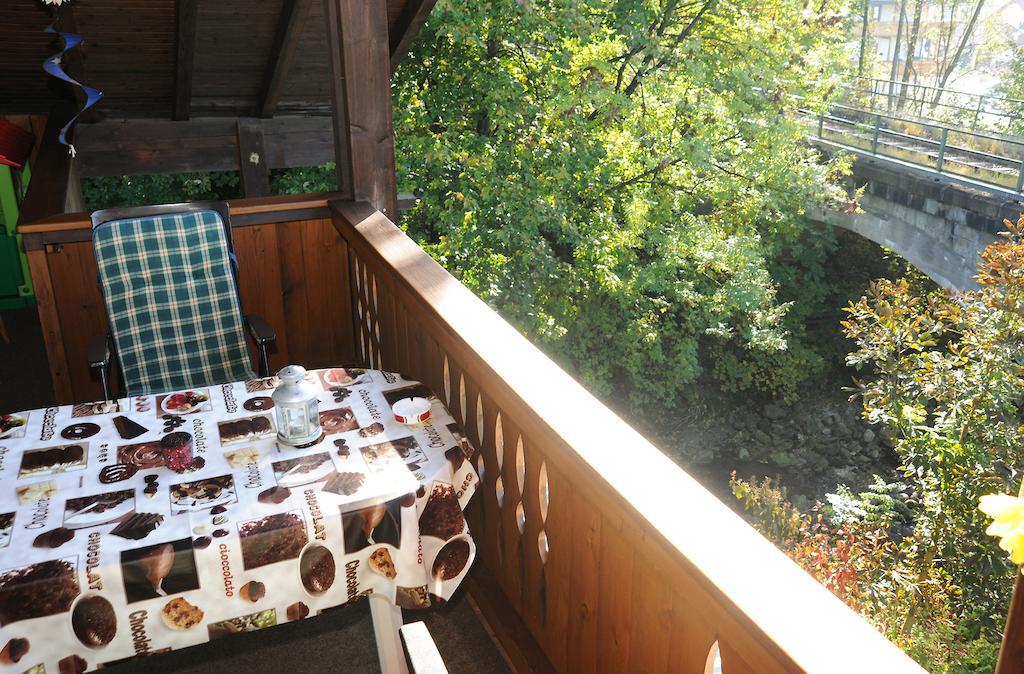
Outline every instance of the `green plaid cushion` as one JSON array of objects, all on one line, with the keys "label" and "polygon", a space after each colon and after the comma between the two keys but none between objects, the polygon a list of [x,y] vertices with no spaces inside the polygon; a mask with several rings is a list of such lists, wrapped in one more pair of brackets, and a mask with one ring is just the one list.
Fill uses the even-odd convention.
[{"label": "green plaid cushion", "polygon": [[241,310],[221,217],[214,210],[110,221],[94,229],[93,243],[113,339],[129,396],[230,382],[254,377],[246,345]]}]

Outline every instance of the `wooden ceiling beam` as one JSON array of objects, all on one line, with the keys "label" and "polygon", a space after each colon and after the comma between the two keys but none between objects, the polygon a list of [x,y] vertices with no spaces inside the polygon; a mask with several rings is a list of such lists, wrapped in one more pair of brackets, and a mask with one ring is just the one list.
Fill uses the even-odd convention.
[{"label": "wooden ceiling beam", "polygon": [[413,40],[436,4],[436,0],[408,0],[390,32],[390,57],[391,73],[395,71],[398,65],[407,54]]},{"label": "wooden ceiling beam", "polygon": [[284,0],[264,78],[258,112],[259,117],[268,118],[274,116],[284,83],[299,47],[301,35],[312,5],[312,0]]},{"label": "wooden ceiling beam", "polygon": [[326,117],[278,116],[272,119],[219,117],[174,121],[163,119],[143,119],[127,121],[106,121],[95,124],[80,124],[76,126],[75,146],[78,151],[76,162],[83,177],[149,174],[169,174],[199,171],[240,170],[242,159],[238,133],[240,128],[252,138],[262,134],[261,147],[247,149],[244,159],[248,161],[254,151],[261,155],[257,165],[263,172],[267,169],[318,166],[334,159],[332,121]]},{"label": "wooden ceiling beam", "polygon": [[198,17],[198,0],[176,0],[176,57],[173,120],[188,120],[190,113],[194,65],[194,57]]}]

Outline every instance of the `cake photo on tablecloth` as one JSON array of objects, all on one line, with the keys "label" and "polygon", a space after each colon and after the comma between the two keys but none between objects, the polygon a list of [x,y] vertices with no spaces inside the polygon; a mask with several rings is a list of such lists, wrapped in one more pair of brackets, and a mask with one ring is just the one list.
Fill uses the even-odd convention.
[{"label": "cake photo on tablecloth", "polygon": [[29,417],[27,412],[22,414],[8,414],[0,415],[0,439],[17,438],[24,437]]},{"label": "cake photo on tablecloth", "polygon": [[131,603],[161,597],[167,597],[187,591],[199,589],[200,585],[196,566],[191,537],[177,540],[121,551],[120,562],[127,602]]},{"label": "cake photo on tablecloth", "polygon": [[437,400],[436,396],[430,388],[423,384],[418,383],[412,385],[383,392],[384,397],[389,406],[393,406],[397,401],[407,398],[420,397],[432,401]]},{"label": "cake photo on tablecloth", "polygon": [[19,479],[29,477],[48,475],[81,469],[86,466],[88,454],[88,444],[84,442],[29,450],[24,453],[19,470]]},{"label": "cake photo on tablecloth", "polygon": [[153,441],[119,446],[117,450],[118,463],[132,465],[140,469],[150,469],[164,466],[164,460],[159,441]]},{"label": "cake photo on tablecloth", "polygon": [[277,484],[283,487],[294,487],[319,481],[325,479],[335,472],[335,467],[328,453],[324,452],[314,453],[293,458],[276,461],[271,464]]},{"label": "cake photo on tablecloth", "polygon": [[0,548],[6,548],[10,543],[14,529],[15,513],[11,512],[12,513],[0,513]]},{"label": "cake photo on tablecloth", "polygon": [[42,562],[0,572],[0,625],[4,626],[22,620],[52,615],[69,611],[74,600],[80,593],[77,577],[77,557]]},{"label": "cake photo on tablecloth", "polygon": [[166,414],[171,415],[183,415],[211,411],[210,396],[209,391],[204,389],[174,392],[170,394],[157,396],[155,413],[158,418]]},{"label": "cake photo on tablecloth", "polygon": [[330,368],[319,372],[325,390],[329,390],[333,387],[342,387],[370,381],[369,373],[364,369],[360,368]]},{"label": "cake photo on tablecloth", "polygon": [[271,417],[266,414],[257,416],[218,422],[218,429],[222,446],[235,444],[248,441],[261,439],[273,436],[275,431]]},{"label": "cake photo on tablecloth", "polygon": [[119,401],[102,401],[90,403],[83,403],[75,404],[72,408],[72,417],[76,418],[81,417],[109,414],[121,411]]},{"label": "cake photo on tablecloth", "polygon": [[360,551],[372,545],[387,544],[397,548],[401,546],[401,497],[346,512],[342,506],[342,518],[344,553],[349,554]]},{"label": "cake photo on tablecloth", "polygon": [[277,625],[276,609],[268,609],[230,619],[208,624],[209,637],[211,641],[239,633],[255,631]]},{"label": "cake photo on tablecloth", "polygon": [[319,419],[321,427],[326,434],[334,434],[352,431],[360,427],[352,409],[348,407],[319,411]]},{"label": "cake photo on tablecloth", "polygon": [[171,485],[169,495],[172,513],[176,514],[199,511],[212,508],[219,505],[225,505],[237,502],[236,488],[231,473],[220,476],[200,479]]},{"label": "cake photo on tablecloth", "polygon": [[374,473],[388,472],[396,466],[404,468],[406,461],[426,462],[426,457],[415,437],[408,436],[361,447],[360,451],[370,471]]},{"label": "cake photo on tablecloth", "polygon": [[247,570],[298,557],[302,549],[308,541],[305,523],[300,510],[270,515],[259,519],[239,523],[238,528],[244,568]]},{"label": "cake photo on tablecloth", "polygon": [[102,525],[119,519],[134,512],[135,508],[135,493],[133,489],[126,489],[87,496],[76,497],[67,500],[64,507],[63,526],[68,529],[78,529]]},{"label": "cake photo on tablecloth", "polygon": [[465,525],[465,518],[456,494],[454,486],[444,482],[438,481],[433,483],[430,495],[419,517],[420,534],[447,540],[463,532]]}]

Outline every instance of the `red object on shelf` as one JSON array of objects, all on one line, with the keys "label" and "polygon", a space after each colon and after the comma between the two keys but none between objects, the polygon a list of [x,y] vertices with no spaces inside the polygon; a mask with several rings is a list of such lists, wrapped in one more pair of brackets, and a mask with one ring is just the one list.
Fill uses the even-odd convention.
[{"label": "red object on shelf", "polygon": [[22,168],[32,146],[33,140],[33,135],[6,119],[0,117],[0,164],[11,166],[17,168]]}]

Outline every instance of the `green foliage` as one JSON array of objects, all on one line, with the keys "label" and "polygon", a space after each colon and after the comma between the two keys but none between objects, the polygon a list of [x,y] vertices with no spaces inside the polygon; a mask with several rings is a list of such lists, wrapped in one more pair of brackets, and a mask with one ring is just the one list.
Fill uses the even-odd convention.
[{"label": "green foliage", "polygon": [[861,522],[889,526],[895,523],[909,524],[913,516],[907,504],[906,487],[899,483],[888,483],[882,478],[876,475],[867,490],[855,494],[847,485],[838,485],[836,493],[825,495],[830,508],[829,519],[832,524],[839,525]]},{"label": "green foliage", "polygon": [[304,194],[337,191],[337,181],[334,162],[329,162],[320,166],[304,168],[278,169],[271,170],[269,176],[271,193],[277,195]]},{"label": "green foliage", "polygon": [[86,209],[90,211],[104,208],[136,206],[203,200],[220,200],[240,197],[240,180],[238,172],[206,172],[165,175],[150,175],[86,178],[82,180],[82,194]]},{"label": "green foliage", "polygon": [[779,546],[791,558],[932,673],[961,674],[993,670],[998,653],[1000,637],[992,631],[980,631],[977,625],[958,622],[951,604],[959,591],[932,556],[919,554],[922,547],[918,534],[901,525],[912,514],[903,484],[888,484],[877,476],[866,491],[858,493],[840,484],[836,494],[827,495],[829,506],[817,505],[810,514],[800,513],[787,499],[785,488],[770,480],[738,480],[734,474],[729,483],[751,524]]},{"label": "green foliage", "polygon": [[[1014,49],[1009,65],[1004,70],[1002,79],[994,91],[996,95],[1024,102],[1024,46],[1019,46]],[[1024,135],[1024,103],[1009,102],[1005,112],[1016,117],[1008,126],[1007,132],[1018,135]]]},{"label": "green foliage", "polygon": [[903,473],[916,495],[913,541],[904,545],[903,567],[922,581],[947,587],[949,617],[958,625],[958,634],[992,641],[1003,624],[1014,571],[995,540],[984,533],[989,521],[978,509],[978,498],[985,493],[1015,492],[1024,474],[1020,443],[1020,412],[1024,397],[1024,369],[1019,358],[1024,341],[1024,217],[1017,224],[1006,222],[1005,239],[987,246],[979,272],[980,289],[956,295],[939,292],[922,293],[905,281],[880,281],[865,298],[847,308],[850,317],[843,327],[858,347],[847,360],[857,368],[869,370],[869,378],[857,383],[867,420],[884,425],[895,439]]},{"label": "green foliage", "polygon": [[802,523],[800,511],[789,502],[786,489],[766,477],[761,483],[753,479],[749,481],[737,478],[734,471],[728,482],[733,495],[742,505],[743,509],[763,535],[777,545],[781,545],[793,539],[798,535]]},{"label": "green foliage", "polygon": [[441,0],[396,76],[395,125],[401,186],[421,198],[403,224],[448,269],[598,393],[627,403],[632,412],[652,415],[674,404],[702,378],[730,390],[755,390],[793,398],[798,384],[822,368],[822,358],[805,334],[803,318],[820,308],[826,283],[825,260],[834,243],[826,230],[809,233],[805,210],[836,196],[833,180],[845,170],[843,163],[827,164],[802,142],[789,94],[799,94],[818,106],[838,70],[844,6],[833,0],[811,6],[795,0],[672,2],[651,0],[501,1],[472,6]]}]

